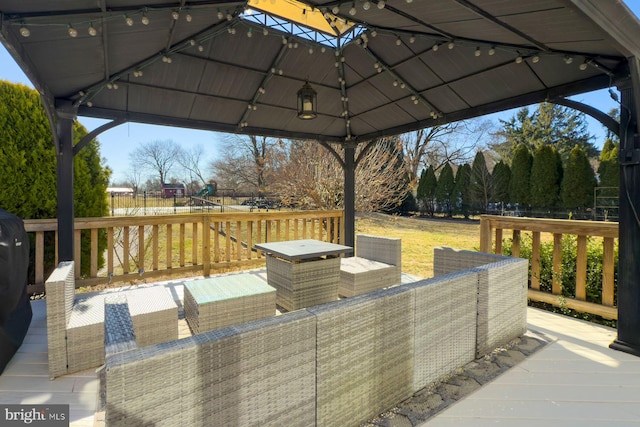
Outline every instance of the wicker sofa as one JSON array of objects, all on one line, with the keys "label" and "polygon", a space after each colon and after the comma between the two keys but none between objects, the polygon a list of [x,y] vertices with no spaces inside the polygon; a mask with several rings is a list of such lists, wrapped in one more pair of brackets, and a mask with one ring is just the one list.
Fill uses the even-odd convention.
[{"label": "wicker sofa", "polygon": [[[128,322],[105,320],[106,338],[115,337],[124,343],[105,357],[106,425],[227,426],[357,426],[470,361],[494,342],[504,343],[524,333],[526,326],[527,261],[520,259],[501,257],[483,258],[483,254],[440,249],[435,263],[458,259],[469,268],[444,274],[438,265],[439,277],[375,291],[350,298],[200,334],[188,338],[140,348],[131,345],[133,333],[111,334],[108,328],[121,328]],[[499,312],[511,313],[502,317],[505,325],[498,325]]]},{"label": "wicker sofa", "polygon": [[359,234],[356,238],[356,256],[341,259],[340,274],[340,281],[338,292],[339,296],[350,297],[386,287],[397,285],[401,283],[401,239]]},{"label": "wicker sofa", "polygon": [[[60,263],[47,280],[45,284],[47,300],[48,356],[49,374],[52,379],[62,375],[100,366],[104,363],[104,299],[109,293],[75,295],[74,261]],[[136,334],[138,345],[143,346],[178,339],[178,309],[174,299],[165,288],[149,287],[129,290],[121,293],[122,297],[126,299]]]}]

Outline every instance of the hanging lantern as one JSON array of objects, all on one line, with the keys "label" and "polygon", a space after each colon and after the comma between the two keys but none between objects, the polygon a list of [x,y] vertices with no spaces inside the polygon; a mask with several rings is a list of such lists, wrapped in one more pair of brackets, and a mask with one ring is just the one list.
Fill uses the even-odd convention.
[{"label": "hanging lantern", "polygon": [[297,102],[298,118],[305,120],[312,119],[317,117],[317,94],[315,90],[310,86],[308,82],[305,82],[301,89],[297,93]]}]

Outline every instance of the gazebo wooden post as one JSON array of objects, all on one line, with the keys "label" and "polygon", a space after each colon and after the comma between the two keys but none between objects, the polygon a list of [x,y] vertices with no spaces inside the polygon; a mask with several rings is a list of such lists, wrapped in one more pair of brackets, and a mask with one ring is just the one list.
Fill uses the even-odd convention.
[{"label": "gazebo wooden post", "polygon": [[344,241],[344,245],[354,247],[355,241],[355,171],[356,167],[355,156],[355,144],[347,143],[344,146],[344,206],[345,224],[344,228],[345,232]]}]

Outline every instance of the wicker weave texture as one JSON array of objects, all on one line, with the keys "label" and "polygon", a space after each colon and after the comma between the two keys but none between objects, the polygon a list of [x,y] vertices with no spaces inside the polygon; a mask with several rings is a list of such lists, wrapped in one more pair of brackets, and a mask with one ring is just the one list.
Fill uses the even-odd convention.
[{"label": "wicker weave texture", "polygon": [[106,383],[107,387],[106,425],[204,426],[312,426],[315,422],[315,357],[316,353],[315,318],[305,311],[292,313],[208,332],[192,337],[139,349],[107,357]]},{"label": "wicker weave texture", "polygon": [[276,303],[286,310],[291,311],[313,306],[336,300],[338,299],[338,288],[340,269],[340,258],[331,258],[302,262],[292,262],[272,256],[266,256],[266,262],[268,283],[276,289]]},{"label": "wicker weave texture", "polygon": [[528,273],[528,264],[526,260],[514,258],[476,268],[479,275],[478,301],[477,340],[476,356],[480,356],[488,353],[498,346],[507,342],[523,334],[526,330],[526,316]]},{"label": "wicker weave texture", "polygon": [[124,295],[120,294],[106,297],[104,310],[105,314],[104,330],[105,342],[105,357],[117,353],[130,350],[137,348],[135,334],[133,324],[126,299]]},{"label": "wicker weave texture", "polygon": [[415,289],[415,329],[414,333],[415,359],[413,381],[413,392],[418,391],[474,359],[476,347],[476,321],[478,273],[474,271],[464,271],[414,283],[408,286]]},{"label": "wicker weave texture", "polygon": [[413,291],[399,287],[374,292],[347,300],[309,309],[317,318],[317,426],[356,426],[403,399],[411,395],[413,375],[413,318],[414,302]]},{"label": "wicker weave texture", "polygon": [[74,264],[72,260],[71,262],[61,262],[45,282],[45,289],[47,297],[47,332],[49,376],[53,378],[67,373],[67,351],[66,328],[70,318],[73,304],[74,294]]},{"label": "wicker weave texture", "polygon": [[184,306],[185,318],[194,334],[239,324],[275,315],[276,311],[276,290],[261,279],[253,275],[244,273],[217,277],[185,283],[184,292]]},{"label": "wicker weave texture", "polygon": [[401,239],[359,234],[356,238],[356,252],[357,256],[341,259],[340,276],[340,283],[338,291],[339,296],[349,297],[400,284],[401,280]]},{"label": "wicker weave texture", "polygon": [[487,264],[501,261],[509,258],[499,255],[463,250],[459,250],[443,247],[436,247],[434,250],[434,277],[459,271],[481,266]]},{"label": "wicker weave texture", "polygon": [[401,270],[401,239],[362,234],[358,234],[356,237],[356,252],[357,256],[391,265],[397,266],[399,271]]}]

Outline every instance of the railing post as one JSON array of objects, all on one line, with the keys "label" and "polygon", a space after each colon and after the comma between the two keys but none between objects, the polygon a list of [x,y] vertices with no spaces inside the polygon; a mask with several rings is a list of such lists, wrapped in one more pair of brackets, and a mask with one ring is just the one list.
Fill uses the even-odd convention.
[{"label": "railing post", "polygon": [[491,253],[492,249],[492,232],[490,220],[484,216],[481,216],[480,229],[480,252]]}]

